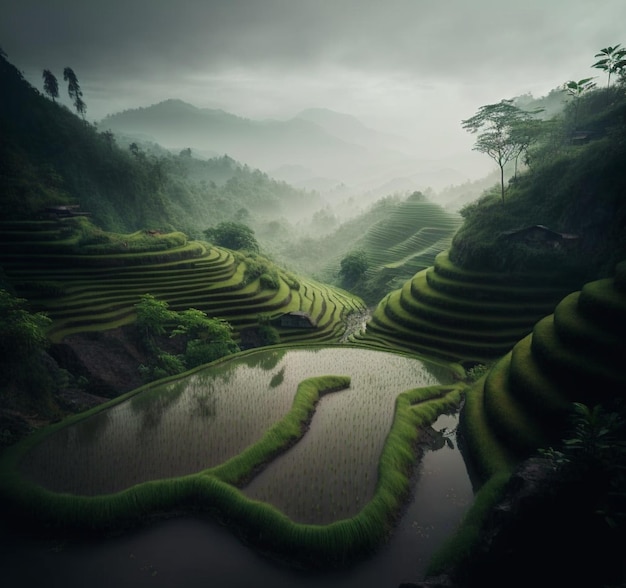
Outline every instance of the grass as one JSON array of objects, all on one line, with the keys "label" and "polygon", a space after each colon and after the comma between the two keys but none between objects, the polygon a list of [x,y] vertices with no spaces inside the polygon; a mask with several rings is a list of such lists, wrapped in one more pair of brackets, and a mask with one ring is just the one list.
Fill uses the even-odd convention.
[{"label": "grass", "polygon": [[469,271],[454,264],[450,259],[449,251],[442,251],[436,256],[434,265],[417,273],[397,290],[390,293],[380,301],[373,314],[366,333],[357,339],[366,343],[373,337],[379,341],[386,341],[390,347],[412,348],[416,351],[467,364],[488,362],[505,354],[522,338],[530,333],[536,321],[552,311],[560,299],[569,292],[569,285],[552,276],[546,279],[545,272],[505,275],[501,273]]},{"label": "grass", "polygon": [[[114,494],[88,497],[53,493],[22,479],[17,472],[21,456],[56,430],[88,417],[100,409],[89,411],[34,435],[5,453],[0,464],[0,503],[7,518],[21,525],[30,523],[68,532],[96,533],[136,524],[155,514],[187,508],[204,510],[235,529],[246,541],[308,566],[342,566],[372,551],[385,539],[409,491],[411,471],[415,461],[415,448],[422,428],[432,423],[441,413],[457,409],[464,385],[426,387],[407,391],[398,396],[393,421],[380,458],[376,489],[373,497],[356,516],[326,525],[296,524],[270,505],[246,498],[234,485],[244,479],[263,463],[292,444],[302,433],[320,395],[349,385],[349,378],[341,376],[326,376],[301,381],[289,415],[265,432],[261,440],[221,466],[179,478],[146,482]],[[107,406],[123,400],[118,398]]]},{"label": "grass", "polygon": [[[622,363],[615,358],[626,357],[626,347],[623,337],[616,337],[621,319],[620,310],[625,308],[626,283],[615,278],[586,283],[581,291],[566,296],[557,305],[553,314],[542,319],[534,327],[531,334],[520,341],[492,367],[489,373],[473,385],[466,395],[460,423],[468,452],[467,457],[475,466],[483,485],[459,529],[432,559],[427,570],[428,575],[440,574],[470,560],[480,536],[483,520],[498,498],[512,470],[519,461],[563,438],[569,422],[567,418],[573,402],[582,400],[592,405],[621,398],[626,381]],[[607,320],[615,310],[615,322]]]},{"label": "grass", "polygon": [[[29,299],[34,309],[46,312],[53,322],[48,335],[53,342],[60,342],[67,335],[87,331],[112,329],[135,321],[134,306],[142,294],[150,293],[166,301],[173,310],[197,309],[232,322],[237,337],[240,328],[257,325],[258,314],[278,315],[295,310],[305,311],[320,318],[317,330],[309,331],[301,330],[284,332],[289,341],[307,340],[334,341],[341,337],[345,319],[350,312],[364,310],[364,304],[359,298],[342,290],[320,284],[312,280],[302,281],[276,268],[279,289],[264,288],[259,278],[246,282],[246,257],[200,241],[187,241],[183,234],[149,235],[142,231],[128,235],[116,235],[97,230],[91,237],[96,244],[102,242],[109,252],[93,251],[88,254],[77,245],[85,231],[68,235],[65,227],[63,231],[64,240],[59,239],[53,223],[14,223],[10,225],[12,230],[0,234],[0,260],[7,277],[21,296]],[[33,234],[33,248],[24,248],[27,234]],[[119,242],[128,244],[119,251],[115,248]]]}]

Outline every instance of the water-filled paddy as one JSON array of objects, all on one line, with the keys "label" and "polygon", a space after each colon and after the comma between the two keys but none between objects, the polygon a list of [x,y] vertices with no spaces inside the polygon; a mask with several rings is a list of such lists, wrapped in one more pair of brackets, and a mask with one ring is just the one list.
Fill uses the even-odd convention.
[{"label": "water-filled paddy", "polygon": [[342,347],[334,348],[260,351],[193,374],[175,382],[153,387],[105,411],[57,432],[27,454],[20,468],[24,476],[53,491],[90,495],[116,492],[144,481],[191,474],[223,463],[260,439],[263,433],[289,411],[299,382],[310,377],[329,374],[349,375],[352,380],[350,389],[325,396],[320,401],[309,430],[302,441],[275,463],[272,475],[261,474],[246,491],[250,496],[273,502],[296,520],[332,520],[349,516],[359,510],[373,490],[378,458],[393,416],[395,398],[404,390],[440,383],[447,377],[444,370],[418,360],[388,353]]},{"label": "water-filled paddy", "polygon": [[[473,496],[470,482],[454,436],[454,449],[444,446],[435,451],[428,451],[421,461],[414,479],[414,493],[388,542],[367,560],[356,563],[351,569],[310,572],[282,567],[260,556],[245,546],[227,529],[196,518],[184,517],[166,520],[118,537],[76,544],[57,543],[49,544],[22,539],[13,532],[4,534],[0,524],[0,545],[4,545],[3,577],[8,585],[43,585],[52,583],[65,588],[82,588],[87,580],[92,588],[128,587],[139,588],[168,588],[172,586],[231,588],[258,585],[279,588],[396,588],[403,582],[414,582],[423,577],[427,562],[446,537],[450,535],[471,502]],[[435,429],[452,428],[457,424],[453,417],[443,416],[434,425]]]}]

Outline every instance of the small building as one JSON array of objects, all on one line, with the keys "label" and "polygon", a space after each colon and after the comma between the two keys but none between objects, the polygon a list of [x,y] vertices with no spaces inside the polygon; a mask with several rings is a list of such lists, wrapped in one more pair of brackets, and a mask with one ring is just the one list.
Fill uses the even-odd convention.
[{"label": "small building", "polygon": [[510,242],[516,242],[525,244],[531,246],[553,248],[570,248],[578,242],[579,236],[574,234],[557,232],[543,225],[534,225],[525,228],[502,232],[500,238]]},{"label": "small building", "polygon": [[308,313],[301,311],[294,311],[281,315],[277,320],[278,326],[285,328],[316,328],[317,326],[315,321]]}]

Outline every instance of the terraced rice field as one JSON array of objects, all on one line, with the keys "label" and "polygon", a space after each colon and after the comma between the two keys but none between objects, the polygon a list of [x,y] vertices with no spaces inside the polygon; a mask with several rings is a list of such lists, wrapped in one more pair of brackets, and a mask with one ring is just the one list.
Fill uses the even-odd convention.
[{"label": "terraced rice field", "polygon": [[[502,446],[503,450],[515,459],[525,458],[539,447],[546,447],[558,441],[563,435],[572,402],[580,402],[592,406],[622,396],[626,386],[626,377],[623,367],[626,360],[626,343],[624,337],[626,326],[626,261],[617,266],[615,277],[587,283],[581,289],[564,297],[552,313],[538,321],[531,333],[516,344],[490,371],[484,380],[475,387],[467,397],[469,428],[474,429],[474,421],[481,422],[482,434]],[[473,453],[479,456],[481,452],[479,439],[481,435],[475,434],[471,443]]]},{"label": "terraced rice field", "polygon": [[364,307],[360,299],[341,290],[309,280],[303,280],[297,289],[289,285],[291,281],[279,270],[279,288],[273,289],[263,288],[258,279],[245,283],[245,260],[228,250],[197,241],[159,251],[102,255],[75,253],[75,241],[64,229],[63,223],[44,221],[1,225],[0,265],[19,295],[29,300],[34,310],[45,311],[54,322],[48,335],[55,342],[75,332],[110,329],[133,322],[135,318],[134,306],[143,294],[149,293],[167,302],[172,310],[197,309],[229,321],[237,333],[243,328],[258,324],[258,314],[276,317],[286,312],[301,311],[311,314],[317,325],[314,329],[279,329],[282,341],[335,341],[342,336],[347,315]]},{"label": "terraced rice field", "polygon": [[[436,255],[450,246],[452,237],[462,220],[460,216],[448,212],[439,206],[427,200],[409,197],[390,213],[389,217],[379,222],[367,231],[362,238],[354,243],[352,249],[361,249],[366,253],[369,265],[366,277],[369,281],[379,284],[380,297],[395,284],[399,285],[419,271],[433,264]],[[333,261],[332,272],[337,273],[340,262],[340,258]]]},{"label": "terraced rice field", "polygon": [[564,281],[558,274],[507,275],[483,272],[467,271],[451,263],[447,250],[438,253],[432,266],[418,272],[399,289],[388,294],[378,305],[368,323],[366,334],[354,336],[355,340],[384,348],[399,348],[467,364],[488,362],[507,353],[516,342],[528,334],[537,320],[551,312],[560,299],[575,288],[571,282]]}]

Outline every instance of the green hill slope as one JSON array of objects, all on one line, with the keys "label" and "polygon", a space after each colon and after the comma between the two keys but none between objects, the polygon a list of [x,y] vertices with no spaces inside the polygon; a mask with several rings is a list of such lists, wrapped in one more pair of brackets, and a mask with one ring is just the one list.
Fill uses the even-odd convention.
[{"label": "green hill slope", "polygon": [[29,219],[37,215],[46,205],[77,204],[90,213],[95,223],[109,231],[128,232],[151,227],[165,231],[182,230],[195,237],[201,236],[203,230],[224,220],[242,220],[236,216],[246,215],[256,222],[290,214],[295,210],[308,213],[320,206],[319,197],[313,193],[297,189],[226,157],[203,161],[194,158],[188,149],[174,155],[157,146],[134,145],[121,147],[111,132],[100,132],[64,107],[46,98],[25,81],[18,70],[0,55],[0,150],[0,214],[3,219]]},{"label": "green hill slope", "polygon": [[269,271],[275,274],[275,282],[271,285],[260,276],[250,277],[246,270],[256,259],[199,241],[188,241],[182,233],[168,235],[135,233],[118,242],[118,251],[107,251],[100,246],[82,243],[79,236],[82,220],[68,219],[64,221],[2,222],[0,260],[6,277],[19,296],[29,299],[34,309],[46,312],[54,320],[48,335],[56,343],[71,333],[109,329],[134,322],[134,307],[142,294],[149,293],[167,302],[172,310],[197,309],[229,321],[238,335],[245,328],[259,325],[259,314],[271,319],[293,311],[305,312],[314,320],[315,328],[278,328],[282,341],[337,341],[343,334],[347,314],[364,309],[359,298],[338,289],[309,280],[301,280],[265,262]]},{"label": "green hill slope", "polygon": [[623,400],[626,378],[623,367],[626,360],[626,344],[623,334],[626,324],[626,262],[618,264],[615,277],[589,282],[582,289],[563,298],[553,313],[540,320],[529,335],[517,343],[468,394],[466,413],[467,440],[472,456],[481,467],[483,474],[490,475],[498,466],[488,461],[492,452],[486,445],[499,445],[514,462],[529,456],[541,447],[555,446],[566,432],[573,402],[609,406],[617,400]]},{"label": "green hill slope", "polygon": [[448,250],[437,255],[433,266],[421,271],[404,283],[403,287],[388,294],[377,306],[369,322],[365,333],[355,336],[358,341],[372,345],[409,350],[469,365],[488,362],[506,353],[521,338],[528,334],[537,320],[551,311],[559,300],[573,289],[573,283],[564,282],[559,274],[542,272],[512,275],[464,270],[450,261]]},{"label": "green hill slope", "polygon": [[418,271],[433,264],[436,254],[449,247],[453,235],[461,221],[460,217],[427,200],[421,193],[416,192],[404,200],[383,199],[370,212],[342,226],[333,234],[321,240],[320,247],[323,252],[320,258],[328,260],[318,273],[323,280],[337,282],[342,260],[349,252],[362,251],[367,259],[368,270],[356,283],[346,284],[353,291],[364,298],[370,304],[374,304],[391,290],[399,286]]}]

